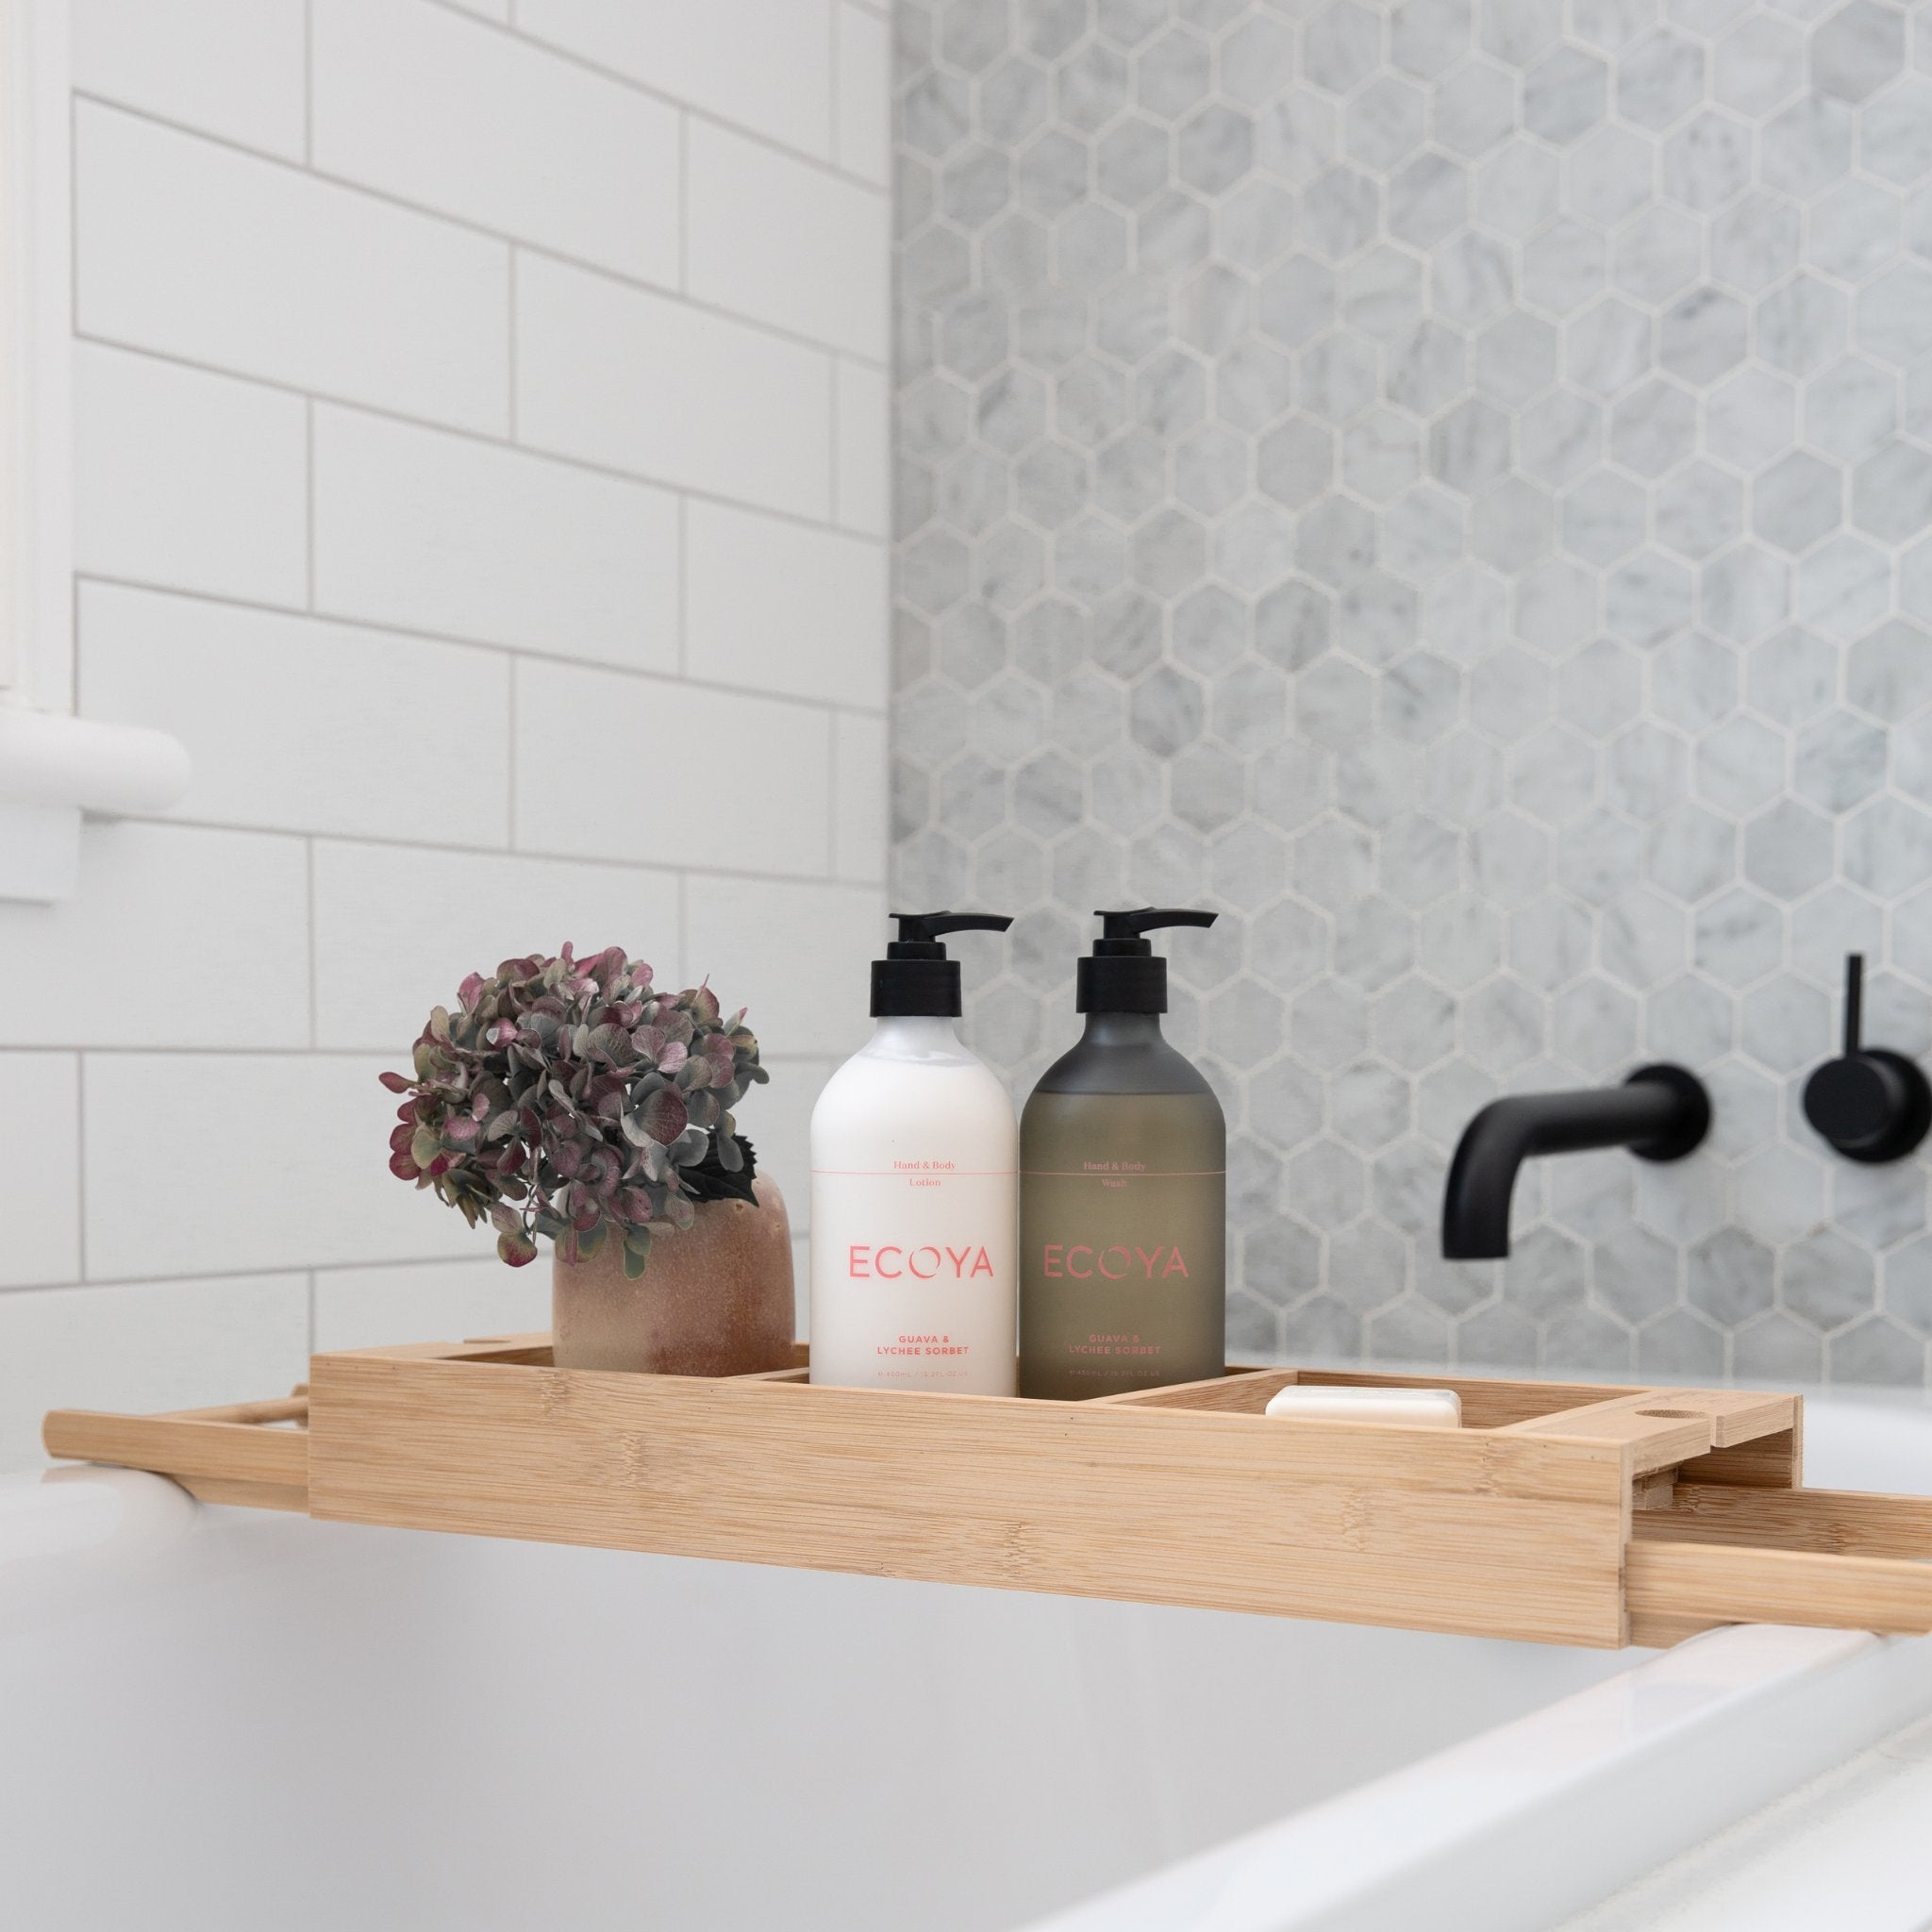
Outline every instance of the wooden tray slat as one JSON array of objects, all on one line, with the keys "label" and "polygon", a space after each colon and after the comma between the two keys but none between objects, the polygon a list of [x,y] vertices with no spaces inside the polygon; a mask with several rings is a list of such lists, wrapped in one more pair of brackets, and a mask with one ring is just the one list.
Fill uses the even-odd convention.
[{"label": "wooden tray slat", "polygon": [[1628,1552],[1625,1589],[1634,1629],[1642,1630],[1654,1620],[1663,1629],[1719,1622],[1762,1622],[1917,1634],[1932,1631],[1932,1563],[1896,1558],[1715,1544],[1637,1541]]},{"label": "wooden tray slat", "polygon": [[49,1455],[156,1471],[181,1478],[204,1478],[259,1483],[285,1489],[308,1487],[309,1443],[307,1432],[190,1415],[137,1417],[79,1410],[55,1410],[46,1415],[42,1438]]},{"label": "wooden tray slat", "polygon": [[1932,1499],[1867,1492],[1799,1490],[1782,1491],[1678,1482],[1667,1509],[1644,1513],[1633,1525],[1641,1541],[1751,1545],[1830,1554],[1849,1554],[1918,1559],[1932,1557]]}]

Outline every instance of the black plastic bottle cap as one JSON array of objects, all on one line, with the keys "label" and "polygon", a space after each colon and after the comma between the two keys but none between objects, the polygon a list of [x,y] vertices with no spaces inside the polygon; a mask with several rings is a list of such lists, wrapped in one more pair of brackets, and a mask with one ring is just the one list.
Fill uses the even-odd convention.
[{"label": "black plastic bottle cap", "polygon": [[1216,922],[1217,913],[1188,909],[1145,908],[1128,911],[1096,911],[1104,928],[1091,954],[1078,959],[1076,973],[1076,1010],[1081,1013],[1118,1012],[1159,1014],[1167,1010],[1167,960],[1155,953],[1144,934],[1155,929],[1176,926],[1208,927]]},{"label": "black plastic bottle cap", "polygon": [[924,914],[893,914],[900,935],[887,945],[887,958],[872,963],[870,1009],[873,1017],[958,1017],[962,1010],[959,966],[948,957],[940,936],[961,930],[1005,931],[1012,923],[1010,916],[942,911]]}]

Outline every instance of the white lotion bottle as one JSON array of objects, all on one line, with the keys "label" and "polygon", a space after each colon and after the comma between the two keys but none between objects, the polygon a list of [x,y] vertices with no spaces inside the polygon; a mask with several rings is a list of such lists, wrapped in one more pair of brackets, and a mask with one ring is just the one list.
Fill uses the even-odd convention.
[{"label": "white lotion bottle", "polygon": [[944,912],[896,916],[901,932],[872,971],[873,1037],[827,1081],[812,1116],[809,1333],[812,1383],[1009,1396],[1015,1392],[1018,1130],[1011,1098],[996,1074],[958,1041],[954,1024],[961,1010],[959,970],[939,941],[950,931],[1006,929],[1012,922],[1003,916]]}]

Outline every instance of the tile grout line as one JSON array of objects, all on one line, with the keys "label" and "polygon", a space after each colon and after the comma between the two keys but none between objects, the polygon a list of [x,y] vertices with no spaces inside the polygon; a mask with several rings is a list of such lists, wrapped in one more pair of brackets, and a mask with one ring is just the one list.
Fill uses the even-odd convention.
[{"label": "tile grout line", "polygon": [[75,340],[81,339],[80,268],[79,147],[79,96],[70,87],[68,102],[67,157],[68,170],[66,216],[68,224],[68,329]]},{"label": "tile grout line", "polygon": [[511,653],[508,676],[508,687],[506,712],[506,794],[507,815],[506,830],[507,849],[513,854],[519,852],[518,834],[520,822],[519,802],[519,726],[524,700],[521,679],[522,657]]},{"label": "tile grout line", "polygon": [[[389,838],[367,832],[311,826],[276,825],[171,816],[129,819],[124,822],[162,829],[291,841],[308,838],[374,850],[493,859],[531,859],[593,867],[638,875],[664,878],[674,875],[671,868],[640,864],[636,861],[550,847],[463,844],[421,839]],[[732,883],[779,888],[847,889],[857,883],[833,876],[829,872],[783,872],[746,870],[711,862],[705,867],[708,874]],[[74,1050],[80,1042],[64,1041],[0,1041],[0,1051],[10,1045],[26,1050]]]},{"label": "tile grout line", "polygon": [[[796,510],[735,496],[656,475],[625,469],[528,441],[516,441],[462,425],[412,415],[356,397],[301,389],[294,383],[76,328],[73,340],[176,369],[187,369],[274,393],[316,402],[429,434],[445,436],[644,490],[665,491],[681,491],[694,498],[781,521],[797,526],[884,547],[892,541],[890,532],[850,530]],[[864,358],[847,357],[866,367]]]},{"label": "tile grout line", "polygon": [[76,1121],[75,1142],[76,1205],[76,1265],[80,1279],[86,1281],[88,1274],[87,1231],[88,1165],[86,1158],[86,1052],[78,1051],[75,1055]]},{"label": "tile grout line", "polygon": [[890,342],[878,354],[816,337],[569,252],[529,235],[514,234],[445,208],[416,201],[359,180],[253,148],[147,109],[75,89],[73,100],[165,130],[182,139],[202,142],[263,166],[296,175],[346,193],[508,247],[521,246],[530,253],[643,296],[682,301],[695,311],[733,322],[771,339],[826,353],[849,353],[881,370],[890,364]]},{"label": "tile grout line", "polygon": [[684,677],[663,670],[646,670],[600,659],[561,657],[523,644],[511,644],[318,610],[311,610],[92,573],[75,573],[76,585],[91,585],[144,597],[167,598],[303,623],[334,625],[369,639],[401,639],[563,669],[665,683],[686,683],[694,689],[761,703],[793,706],[809,712],[844,708],[882,717],[885,710],[851,700],[782,691],[718,679]]},{"label": "tile grout line", "polygon": [[840,875],[841,864],[838,797],[842,733],[840,713],[835,709],[830,716],[827,745],[828,751],[826,815],[828,870],[836,879]]},{"label": "tile grout line", "polygon": [[509,250],[507,277],[507,387],[506,410],[507,439],[509,445],[521,448],[518,406],[520,382],[518,321],[520,249],[514,243]]},{"label": "tile grout line", "polygon": [[305,169],[313,167],[314,80],[314,0],[304,0],[303,16],[303,150],[302,164]]},{"label": "tile grout line", "polygon": [[694,976],[689,921],[688,874],[680,869],[676,874],[678,968],[678,978],[689,983]]},{"label": "tile grout line", "polygon": [[[260,840],[293,845],[311,840],[321,846],[348,848],[371,852],[412,852],[420,855],[494,859],[542,859],[591,868],[636,879],[652,878],[671,886],[680,874],[678,868],[636,860],[574,855],[559,851],[524,851],[493,846],[469,846],[349,832],[261,825],[167,817],[130,820],[153,829]],[[741,871],[707,865],[707,874],[734,883],[836,887],[866,883],[820,874]],[[22,1051],[67,1051],[60,1043],[35,1045],[17,1044]],[[0,1040],[0,1051],[12,1050],[8,1042]]]},{"label": "tile grout line", "polygon": [[314,612],[317,605],[315,448],[315,408],[313,397],[304,397],[305,457],[305,515],[307,610]]},{"label": "tile grout line", "polygon": [[689,498],[683,491],[677,496],[677,575],[675,618],[677,640],[677,675],[680,681],[689,681],[689,591],[691,575]]},{"label": "tile grout line", "polygon": [[841,32],[840,0],[827,0],[827,24],[829,45],[828,92],[828,149],[837,166],[842,153],[841,85]]},{"label": "tile grout line", "polygon": [[309,1046],[312,1051],[320,1046],[319,1009],[319,946],[316,885],[317,856],[315,836],[311,834],[305,839],[305,872],[308,938]]},{"label": "tile grout line", "polygon": [[843,381],[841,358],[834,358],[830,366],[828,441],[828,488],[829,513],[834,525],[841,527],[841,412]]}]

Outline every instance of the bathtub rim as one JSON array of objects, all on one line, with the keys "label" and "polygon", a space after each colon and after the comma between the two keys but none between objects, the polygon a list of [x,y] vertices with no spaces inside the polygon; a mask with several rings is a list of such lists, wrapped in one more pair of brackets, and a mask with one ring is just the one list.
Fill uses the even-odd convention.
[{"label": "bathtub rim", "polygon": [[[1751,1624],[1708,1631],[1662,1653],[1634,1653],[1630,1670],[1276,1822],[1021,1928],[1015,1932],[1543,1932],[1932,1711],[1932,1638]],[[1932,1391],[1807,1388],[1807,1463],[1912,1453],[1932,1466]],[[1899,1483],[1870,1466],[1826,1477],[1838,1489]],[[1501,1897],[1495,1876],[1507,1869],[1511,1890]]]}]

